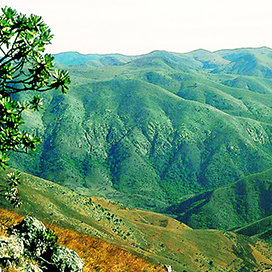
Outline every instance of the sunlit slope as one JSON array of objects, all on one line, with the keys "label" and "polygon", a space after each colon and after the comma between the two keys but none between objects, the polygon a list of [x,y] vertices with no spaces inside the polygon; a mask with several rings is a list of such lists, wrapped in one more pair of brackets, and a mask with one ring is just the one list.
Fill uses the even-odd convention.
[{"label": "sunlit slope", "polygon": [[262,77],[267,78],[271,78],[272,72],[271,49],[265,47],[257,49],[246,49],[226,50],[222,50],[217,52],[217,56],[218,55],[225,59],[229,61],[229,63],[223,67],[214,70],[213,72],[218,73],[224,72],[225,73],[238,74],[245,75]]},{"label": "sunlit slope", "polygon": [[[65,67],[70,71],[72,81],[71,88],[66,96],[50,93],[44,94],[45,110],[34,115],[26,113],[26,127],[42,137],[43,142],[35,156],[20,156],[13,159],[13,166],[74,189],[83,194],[95,195],[115,199],[129,205],[159,210],[170,204],[177,203],[181,197],[231,183],[246,175],[272,168],[271,124],[272,116],[272,82],[269,73],[256,73],[237,70],[226,70],[231,63],[242,68],[247,64],[239,58],[234,58],[232,54],[253,55],[256,63],[255,69],[271,62],[271,49],[264,49],[225,51],[212,53],[202,50],[186,54],[179,54],[160,51],[137,57],[113,56],[123,62],[119,65],[109,64],[99,67],[92,67],[88,60],[80,60],[80,64]],[[65,52],[61,59],[69,60],[71,54],[65,59]]]},{"label": "sunlit slope", "polygon": [[[46,227],[53,230],[58,239],[57,240],[57,244],[73,250],[78,254],[84,263],[83,272],[98,271],[133,271],[138,272],[142,271],[149,272],[165,272],[164,265],[162,264],[151,262],[140,256],[129,252],[118,247],[112,244],[90,235],[74,231],[66,228],[62,228],[54,224],[49,224],[43,221]],[[0,236],[8,236],[7,230],[8,228],[18,224],[23,220],[24,216],[13,211],[0,208]],[[21,271],[21,269],[16,269],[16,264],[11,268],[3,270],[5,271]]]},{"label": "sunlit slope", "polygon": [[[256,271],[271,267],[272,263],[270,259],[271,253],[270,247],[261,241],[256,243],[242,236],[231,233],[214,230],[194,230],[176,220],[160,214],[133,209],[129,209],[122,205],[112,201],[99,198],[84,197],[73,192],[68,189],[56,184],[30,175],[23,174],[20,190],[24,204],[18,212],[35,216],[48,223],[64,228],[75,230],[81,233],[90,234],[124,249],[142,256],[153,262],[169,264],[177,271],[193,272],[198,271],[241,271]],[[83,257],[85,251],[92,247],[87,242],[92,240],[62,230],[63,236],[59,241],[64,241],[68,234],[82,239],[85,244],[85,248],[71,242]],[[93,252],[99,256],[94,255],[91,259],[96,260],[103,259],[106,254],[107,247],[101,243],[96,242],[94,247],[101,245],[101,250]],[[7,177],[1,172],[1,184]],[[2,201],[1,207],[7,207],[7,203]],[[125,254],[119,254],[120,258],[125,258]],[[112,248],[111,256],[116,251]],[[118,263],[123,263],[119,258]]]}]

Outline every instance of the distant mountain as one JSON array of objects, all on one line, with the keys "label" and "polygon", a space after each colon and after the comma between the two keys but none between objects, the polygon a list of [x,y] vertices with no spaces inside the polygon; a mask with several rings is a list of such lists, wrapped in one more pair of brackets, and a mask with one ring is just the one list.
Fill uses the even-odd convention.
[{"label": "distant mountain", "polygon": [[[72,83],[67,95],[52,92],[43,94],[45,106],[45,110],[34,114],[27,112],[25,116],[25,128],[41,137],[43,141],[35,155],[27,156],[19,154],[13,156],[12,165],[20,169],[71,188],[82,194],[102,196],[120,201],[126,205],[162,211],[165,207],[180,203],[180,199],[186,196],[212,190],[232,183],[245,176],[272,168],[272,76],[270,71],[272,60],[272,50],[268,48],[226,50],[214,52],[199,50],[185,54],[157,51],[142,56],[102,55],[83,55],[73,52],[59,54],[55,56],[58,63],[70,71]],[[16,97],[22,101],[25,97],[21,94]]]},{"label": "distant mountain", "polygon": [[272,68],[271,49],[267,48],[262,48],[258,49],[239,49],[227,51],[218,51],[217,54],[223,58],[229,61],[229,64],[223,67],[220,67],[212,71],[215,73],[222,73],[222,72],[226,73],[253,76],[268,78],[272,78]]},{"label": "distant mountain", "polygon": [[81,54],[77,52],[65,52],[63,53],[55,54],[54,57],[56,62],[66,65],[72,66],[75,65],[81,65],[86,64],[89,66],[99,67],[100,66],[116,66],[124,64],[131,60],[135,59],[138,57],[136,56],[130,56],[132,57],[122,55],[120,54],[107,54],[103,55],[97,54],[86,54],[88,55]]}]

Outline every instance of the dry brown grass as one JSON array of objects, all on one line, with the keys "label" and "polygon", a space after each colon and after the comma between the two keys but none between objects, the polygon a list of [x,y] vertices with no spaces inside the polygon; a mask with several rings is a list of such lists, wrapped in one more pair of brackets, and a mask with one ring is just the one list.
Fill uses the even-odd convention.
[{"label": "dry brown grass", "polygon": [[[88,235],[82,234],[66,229],[62,229],[56,226],[46,224],[46,226],[52,229],[58,237],[58,244],[69,248],[77,252],[84,262],[85,264],[83,271],[85,272],[94,271],[106,272],[131,271],[136,272],[140,271],[151,272],[161,272],[166,271],[159,266],[160,265],[150,263],[138,256],[125,251],[101,240]],[[17,224],[23,219],[23,216],[11,211],[5,210],[0,208],[0,227],[1,231],[0,235],[7,235],[5,231],[6,228],[12,225]],[[12,270],[8,270],[8,272],[13,272]],[[20,270],[14,270],[15,272]]]},{"label": "dry brown grass", "polygon": [[114,246],[99,239],[73,231],[65,229],[61,229],[55,226],[48,226],[53,229],[59,238],[59,244],[66,247],[76,251],[80,256],[85,263],[84,272],[93,271],[109,272],[110,271],[135,271],[158,272],[165,271],[157,265],[148,263],[148,262],[138,256],[125,251]]},{"label": "dry brown grass", "polygon": [[12,211],[10,211],[0,208],[0,235],[3,236],[7,236],[7,232],[6,231],[9,226],[15,225],[19,223],[25,217],[23,216],[18,214]]}]

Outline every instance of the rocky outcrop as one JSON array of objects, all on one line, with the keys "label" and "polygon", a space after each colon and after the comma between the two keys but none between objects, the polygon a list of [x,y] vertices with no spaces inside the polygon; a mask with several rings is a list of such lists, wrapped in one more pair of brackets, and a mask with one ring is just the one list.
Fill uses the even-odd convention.
[{"label": "rocky outcrop", "polygon": [[5,264],[6,266],[10,266],[16,264],[20,259],[23,254],[24,250],[24,246],[22,242],[17,239],[16,237],[12,236],[10,237],[0,237],[0,257],[1,263]]},{"label": "rocky outcrop", "polygon": [[[15,267],[19,267],[24,271],[39,272],[43,270],[53,272],[82,272],[84,264],[76,252],[61,246],[57,245],[57,237],[51,230],[46,228],[42,222],[32,217],[25,217],[21,223],[11,228],[9,237],[0,237],[0,263],[3,267],[7,267],[11,266]],[[38,266],[32,263],[38,264]]]},{"label": "rocky outcrop", "polygon": [[0,264],[4,267],[20,267],[22,271],[35,272],[43,272],[40,268],[24,258],[25,256],[24,251],[25,249],[23,241],[22,241],[15,236],[12,236],[8,237],[0,237]]},{"label": "rocky outcrop", "polygon": [[52,249],[56,242],[56,237],[55,239],[52,231],[50,236],[50,231],[46,229],[43,223],[35,218],[31,217],[25,217],[23,221],[19,224],[13,227],[11,233],[17,237],[22,241],[25,247],[26,253],[31,256],[40,257],[48,251]]},{"label": "rocky outcrop", "polygon": [[65,272],[68,271],[78,272],[82,271],[83,265],[84,265],[82,261],[79,257],[77,253],[74,251],[64,247],[57,247],[53,254],[51,258],[51,262],[54,264],[52,268],[56,267],[57,271]]}]

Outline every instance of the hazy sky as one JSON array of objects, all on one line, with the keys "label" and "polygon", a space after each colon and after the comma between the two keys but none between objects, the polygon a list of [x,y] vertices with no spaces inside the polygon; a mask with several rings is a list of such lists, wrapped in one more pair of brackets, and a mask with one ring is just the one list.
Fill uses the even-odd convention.
[{"label": "hazy sky", "polygon": [[41,0],[0,0],[1,7],[8,5],[20,12],[28,14],[32,13],[42,16],[44,20],[50,27],[55,36],[48,50],[52,53],[68,51],[77,51],[81,53],[120,53],[130,55],[142,54],[157,50],[165,50],[175,52],[186,52],[201,48],[213,51],[221,49],[228,49],[242,47],[258,47],[265,46],[272,47],[272,0],[266,0]]}]

